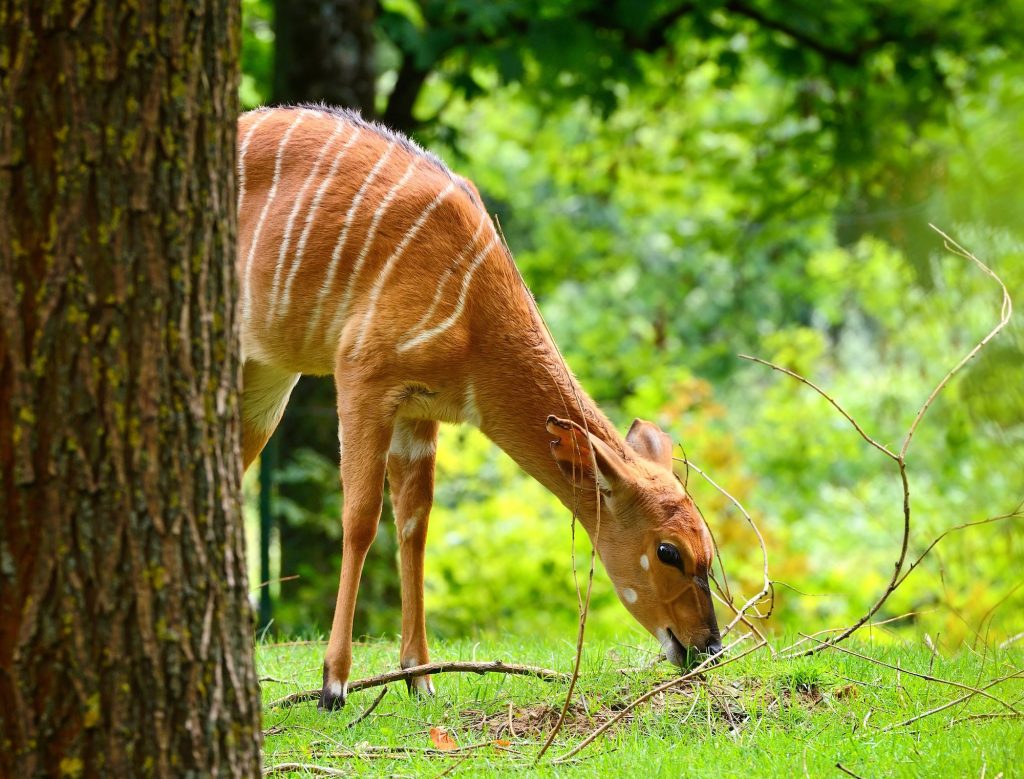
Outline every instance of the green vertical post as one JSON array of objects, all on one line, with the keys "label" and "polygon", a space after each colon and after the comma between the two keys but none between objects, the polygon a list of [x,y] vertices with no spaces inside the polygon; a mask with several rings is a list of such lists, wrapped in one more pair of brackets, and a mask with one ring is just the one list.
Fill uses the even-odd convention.
[{"label": "green vertical post", "polygon": [[260,583],[267,583],[260,588],[259,603],[259,625],[261,630],[268,626],[272,617],[272,600],[271,596],[269,551],[273,520],[272,511],[272,501],[274,486],[274,475],[277,464],[277,436],[273,434],[261,454],[259,476],[260,486],[259,509],[260,531],[259,539]]}]

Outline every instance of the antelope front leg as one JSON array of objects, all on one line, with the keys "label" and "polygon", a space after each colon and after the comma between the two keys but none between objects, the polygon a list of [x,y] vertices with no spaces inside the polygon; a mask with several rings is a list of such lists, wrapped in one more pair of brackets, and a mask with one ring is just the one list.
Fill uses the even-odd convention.
[{"label": "antelope front leg", "polygon": [[320,704],[321,709],[332,710],[345,704],[352,657],[352,627],[359,582],[366,554],[375,537],[382,509],[384,480],[388,446],[392,435],[391,418],[381,407],[377,396],[368,392],[356,393],[338,381],[339,422],[344,434],[341,462],[341,477],[344,493],[343,518],[343,553],[339,587],[330,637],[325,657]]},{"label": "antelope front leg", "polygon": [[[431,421],[398,420],[395,425],[387,466],[400,550],[402,616],[401,667],[406,668],[430,662],[426,634],[423,587],[424,581],[424,557],[429,515],[433,498],[435,457],[438,423]],[[430,675],[407,680],[410,692],[433,695],[434,689]]]}]

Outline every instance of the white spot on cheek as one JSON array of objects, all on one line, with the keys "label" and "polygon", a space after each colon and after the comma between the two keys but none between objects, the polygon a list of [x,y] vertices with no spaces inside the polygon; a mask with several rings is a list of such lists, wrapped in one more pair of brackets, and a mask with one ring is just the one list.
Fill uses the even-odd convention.
[{"label": "white spot on cheek", "polygon": [[343,684],[342,682],[335,681],[330,684],[330,691],[332,695],[343,698],[347,697],[347,682]]},{"label": "white spot on cheek", "polygon": [[623,600],[628,604],[633,604],[637,601],[638,597],[636,591],[631,588],[623,588],[621,592]]},{"label": "white spot on cheek", "polygon": [[649,570],[650,565],[649,564],[649,560],[646,554],[640,555],[640,567],[645,571]]}]

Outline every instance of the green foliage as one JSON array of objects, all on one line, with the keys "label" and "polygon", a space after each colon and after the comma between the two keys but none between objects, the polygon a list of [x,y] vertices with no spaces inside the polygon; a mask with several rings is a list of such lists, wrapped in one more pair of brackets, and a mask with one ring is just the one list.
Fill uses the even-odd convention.
[{"label": "green foliage", "polygon": [[274,59],[274,33],[272,25],[273,7],[271,0],[242,0],[243,26],[243,43],[241,55],[242,77],[240,87],[240,99],[244,109],[250,109],[266,103],[270,99]]}]

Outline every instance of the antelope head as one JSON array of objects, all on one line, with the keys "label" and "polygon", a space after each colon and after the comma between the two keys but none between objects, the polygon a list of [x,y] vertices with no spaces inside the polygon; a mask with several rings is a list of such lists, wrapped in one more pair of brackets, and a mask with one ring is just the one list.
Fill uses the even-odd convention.
[{"label": "antelope head", "polygon": [[628,448],[623,455],[576,423],[550,416],[545,429],[552,435],[551,450],[560,471],[581,492],[597,488],[600,494],[600,526],[597,532],[589,528],[597,550],[624,606],[659,641],[669,661],[684,668],[690,660],[689,650],[713,654],[722,648],[708,580],[715,544],[693,501],[672,471],[672,445],[668,436],[652,423],[636,419],[625,438]]}]

